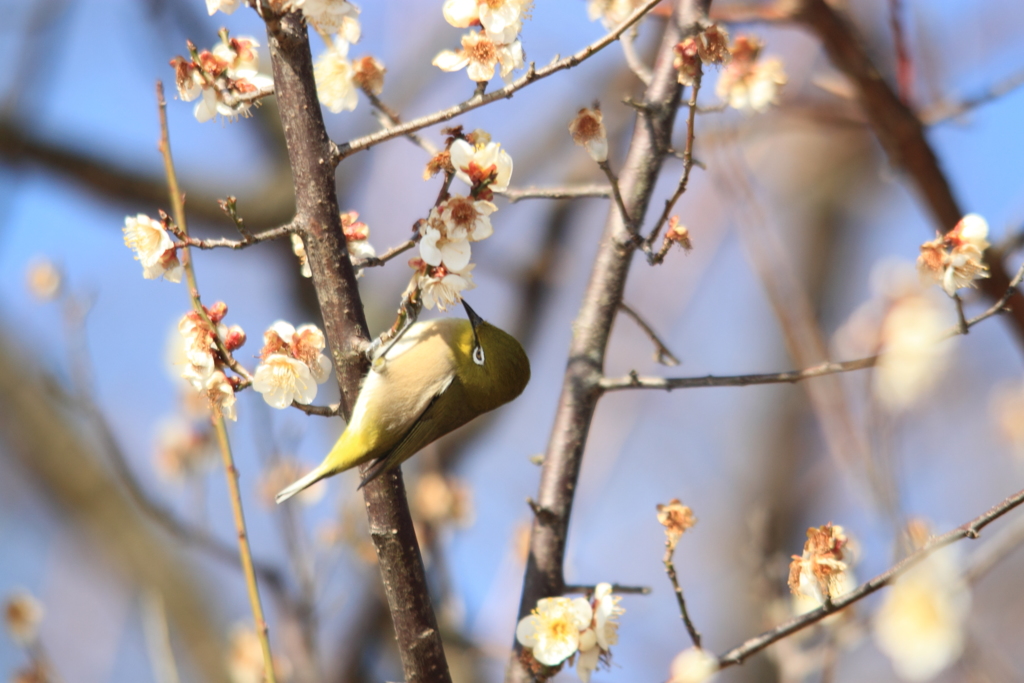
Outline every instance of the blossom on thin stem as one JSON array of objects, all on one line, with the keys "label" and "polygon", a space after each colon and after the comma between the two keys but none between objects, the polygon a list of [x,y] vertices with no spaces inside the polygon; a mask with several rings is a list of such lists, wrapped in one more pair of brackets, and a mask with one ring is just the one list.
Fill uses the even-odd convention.
[{"label": "blossom on thin stem", "polygon": [[793,594],[810,596],[822,602],[838,596],[843,585],[843,576],[847,569],[847,565],[844,561],[844,548],[849,542],[841,526],[829,524],[820,527],[808,529],[803,554],[792,556],[788,584]]},{"label": "blossom on thin stem", "polygon": [[751,112],[763,112],[777,102],[778,92],[781,86],[786,84],[787,78],[780,60],[776,58],[759,59],[763,44],[759,39],[746,36],[738,36],[730,50],[731,58],[723,70],[716,87],[716,94],[727,102],[734,109]]},{"label": "blossom on thin stem", "polygon": [[917,262],[919,272],[923,279],[939,283],[947,294],[952,297],[960,288],[976,286],[976,280],[989,277],[988,267],[983,263],[983,252],[990,246],[987,240],[988,226],[984,218],[977,214],[968,214],[961,219],[953,229],[944,235],[923,244]]},{"label": "blossom on thin stem", "polygon": [[692,244],[689,232],[687,228],[680,224],[678,216],[674,215],[668,219],[668,228],[664,237],[664,245],[670,246],[672,243],[679,244],[686,253],[692,250]]},{"label": "blossom on thin stem", "polygon": [[140,213],[135,216],[126,217],[123,231],[125,245],[135,252],[135,258],[143,265],[143,276],[147,279],[163,278],[174,283],[180,282],[183,270],[177,254],[177,250],[165,224]]},{"label": "blossom on thin stem", "polygon": [[696,524],[697,520],[688,506],[681,504],[680,500],[674,498],[667,504],[657,504],[657,519],[665,528],[666,544],[670,549],[674,549],[682,535]]},{"label": "blossom on thin stem", "polygon": [[595,104],[593,108],[581,108],[569,125],[569,131],[576,145],[584,146],[588,154],[598,163],[606,161],[608,156],[608,146],[607,133],[599,107]]}]

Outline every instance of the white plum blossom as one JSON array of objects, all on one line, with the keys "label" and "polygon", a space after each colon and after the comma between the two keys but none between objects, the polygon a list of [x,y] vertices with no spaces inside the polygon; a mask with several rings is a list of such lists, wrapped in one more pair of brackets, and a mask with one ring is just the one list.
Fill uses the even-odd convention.
[{"label": "white plum blossom", "polygon": [[525,647],[530,648],[534,659],[547,666],[557,666],[577,652],[579,648],[581,631],[587,628],[594,616],[590,603],[584,598],[571,599],[562,597],[540,599],[532,614],[519,621],[516,630],[516,639]]},{"label": "white plum blossom", "polygon": [[332,113],[354,110],[358,104],[357,87],[353,78],[354,72],[351,62],[347,59],[348,49],[348,42],[335,40],[329,48],[317,58],[314,67],[314,74],[319,100]]},{"label": "white plum blossom", "polygon": [[355,43],[359,41],[361,33],[361,28],[358,22],[360,10],[357,6],[345,0],[293,0],[290,6],[301,10],[308,21],[314,25],[321,32],[331,34],[338,34],[341,39],[348,43]]},{"label": "white plum blossom", "polygon": [[468,28],[474,25],[481,25],[493,41],[500,43],[511,43],[520,30],[523,18],[531,3],[529,0],[446,0],[443,9],[444,17],[449,24],[457,28]]},{"label": "white plum blossom", "polygon": [[328,378],[333,365],[330,360],[323,352],[327,344],[323,333],[317,326],[310,324],[302,325],[297,329],[289,323],[278,320],[264,333],[264,346],[260,355],[264,357],[274,354],[283,353],[305,364],[317,384],[323,384]]},{"label": "white plum blossom", "polygon": [[581,632],[579,644],[579,657],[576,664],[577,674],[583,683],[588,683],[593,672],[601,661],[601,656],[610,656],[610,647],[618,643],[618,627],[617,618],[625,611],[618,605],[621,596],[613,595],[611,585],[607,583],[600,583],[595,588],[592,606],[593,617],[589,626]]},{"label": "white plum blossom", "polygon": [[5,626],[15,644],[25,647],[33,645],[38,637],[39,626],[45,614],[44,605],[30,593],[23,589],[17,589],[8,597],[3,606],[3,610]]},{"label": "white plum blossom", "polygon": [[134,217],[130,216],[126,217],[123,229],[125,244],[135,252],[135,258],[143,265],[143,276],[147,279],[163,278],[174,283],[180,282],[183,271],[172,238],[161,222],[140,213]]},{"label": "white plum blossom", "polygon": [[471,186],[476,186],[483,180],[494,174],[494,180],[487,186],[490,191],[502,191],[508,188],[513,169],[513,162],[509,154],[501,149],[500,143],[490,142],[480,146],[475,146],[464,140],[454,140],[450,148],[450,160],[458,178]]},{"label": "white plum blossom", "polygon": [[226,14],[232,14],[241,5],[241,0],[206,0],[206,4],[209,15],[212,16],[218,11],[224,12]]},{"label": "white plum blossom", "polygon": [[309,404],[316,398],[317,384],[306,364],[282,353],[274,353],[265,358],[254,372],[253,389],[263,395],[264,400],[274,408],[283,409],[291,405],[293,401],[302,404]]},{"label": "white plum blossom", "polygon": [[469,264],[471,256],[471,249],[469,241],[448,239],[441,231],[426,224],[421,228],[420,253],[422,258],[429,266],[444,266],[450,270],[457,271],[463,269]]},{"label": "white plum blossom", "polygon": [[670,678],[668,683],[703,683],[711,679],[719,670],[718,660],[715,656],[704,649],[694,647],[683,651],[674,658],[670,666]]},{"label": "white plum blossom", "polygon": [[234,389],[222,371],[216,370],[206,380],[203,387],[211,406],[215,413],[233,421],[237,421],[235,406],[236,401]]},{"label": "white plum blossom", "polygon": [[468,77],[474,82],[488,82],[494,77],[496,69],[500,64],[500,74],[506,83],[511,81],[511,73],[515,70],[525,67],[523,49],[519,39],[506,43],[497,41],[484,31],[466,33],[461,40],[461,49],[457,51],[444,50],[435,57],[432,64],[447,72],[453,72],[466,68]]},{"label": "white plum blossom", "polygon": [[716,94],[727,102],[730,107],[738,110],[752,112],[763,112],[776,103],[780,87],[786,84],[787,78],[781,61],[777,58],[759,59],[763,44],[758,39],[738,35],[731,50],[731,60],[724,68],[716,86]]},{"label": "white plum blossom", "polygon": [[588,16],[591,21],[600,19],[605,28],[610,30],[620,24],[634,11],[642,4],[642,0],[588,0]]},{"label": "white plum blossom", "polygon": [[950,360],[951,344],[939,341],[951,321],[948,310],[926,292],[902,297],[895,301],[885,318],[880,330],[881,352],[873,386],[874,394],[881,405],[894,414],[907,410],[935,388]]},{"label": "white plum blossom", "polygon": [[874,638],[877,645],[890,659],[897,674],[908,681],[923,681],[931,679],[958,659],[965,646],[965,623],[970,607],[970,593],[960,575],[956,552],[952,549],[944,549],[930,556],[909,570],[894,583],[885,596],[874,620]]},{"label": "white plum blossom", "polygon": [[180,320],[178,328],[180,333],[184,339],[184,350],[188,364],[182,374],[198,392],[203,389],[207,378],[213,373],[215,366],[214,350],[216,346],[213,337],[205,323],[193,312],[189,312]]},{"label": "white plum blossom", "polygon": [[423,269],[417,276],[416,284],[419,290],[423,304],[427,309],[432,309],[436,306],[439,310],[444,311],[449,307],[461,301],[461,292],[474,289],[475,285],[472,279],[472,270],[476,265],[470,264],[462,271],[451,271],[443,266],[429,268],[423,263]]},{"label": "white plum blossom", "polygon": [[258,98],[271,92],[273,82],[272,77],[258,73],[258,43],[251,37],[230,37],[226,29],[220,32],[221,42],[211,50],[204,50],[189,60],[179,56],[171,60],[171,65],[176,71],[176,85],[182,101],[192,101],[199,98],[193,110],[194,115],[198,121],[205,122],[219,115],[229,120],[249,115],[252,104]]}]

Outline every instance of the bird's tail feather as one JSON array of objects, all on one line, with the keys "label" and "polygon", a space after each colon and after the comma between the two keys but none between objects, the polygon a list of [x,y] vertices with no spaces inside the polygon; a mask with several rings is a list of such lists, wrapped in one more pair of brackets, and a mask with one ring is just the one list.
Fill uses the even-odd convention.
[{"label": "bird's tail feather", "polygon": [[279,504],[324,478],[328,473],[321,467],[317,467],[306,475],[280,491],[275,497],[275,501]]}]

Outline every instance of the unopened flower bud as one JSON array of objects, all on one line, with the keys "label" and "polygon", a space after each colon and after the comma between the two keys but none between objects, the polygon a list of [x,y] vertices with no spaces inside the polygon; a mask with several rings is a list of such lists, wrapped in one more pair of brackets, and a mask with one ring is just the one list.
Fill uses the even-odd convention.
[{"label": "unopened flower bud", "polygon": [[691,36],[674,47],[675,55],[673,63],[678,72],[678,82],[684,85],[693,85],[701,72],[701,60],[698,51],[698,44]]},{"label": "unopened flower bud", "polygon": [[728,45],[729,38],[726,29],[716,24],[712,24],[697,36],[697,50],[700,57],[705,64],[721,64],[727,62],[731,57]]},{"label": "unopened flower bud", "polygon": [[208,316],[213,323],[219,323],[226,315],[228,311],[228,307],[227,304],[221,301],[215,303],[207,309]]},{"label": "unopened flower bud", "polygon": [[246,335],[242,328],[238,325],[232,325],[224,336],[223,341],[225,348],[230,352],[232,352],[243,346],[246,340]]},{"label": "unopened flower bud", "polygon": [[596,107],[580,109],[577,115],[569,124],[569,130],[576,144],[584,146],[591,157],[599,163],[606,161],[608,156],[608,145],[606,128],[603,123],[600,109]]},{"label": "unopened flower bud", "polygon": [[371,56],[365,56],[353,62],[353,81],[364,91],[375,96],[380,95],[383,89],[384,77],[386,70],[383,64]]},{"label": "unopened flower bud", "polygon": [[679,220],[678,216],[673,216],[669,218],[668,229],[665,236],[665,242],[672,242],[680,244],[685,251],[693,250],[688,229],[684,226],[679,224]]}]

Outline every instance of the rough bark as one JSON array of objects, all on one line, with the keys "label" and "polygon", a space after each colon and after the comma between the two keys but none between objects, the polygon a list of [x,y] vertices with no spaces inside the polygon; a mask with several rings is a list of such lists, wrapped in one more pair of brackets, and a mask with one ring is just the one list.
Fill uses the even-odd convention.
[{"label": "rough bark", "polygon": [[[301,229],[341,393],[342,412],[347,418],[355,402],[361,379],[368,366],[362,350],[370,337],[340,221],[335,182],[332,145],[324,126],[314,84],[312,60],[306,26],[297,13],[267,18],[268,39],[280,112],[292,170],[296,202],[296,217]],[[371,535],[375,545],[407,682],[428,681],[451,681],[428,590],[422,560],[413,527],[400,470],[396,469],[365,486],[364,494]]]}]

